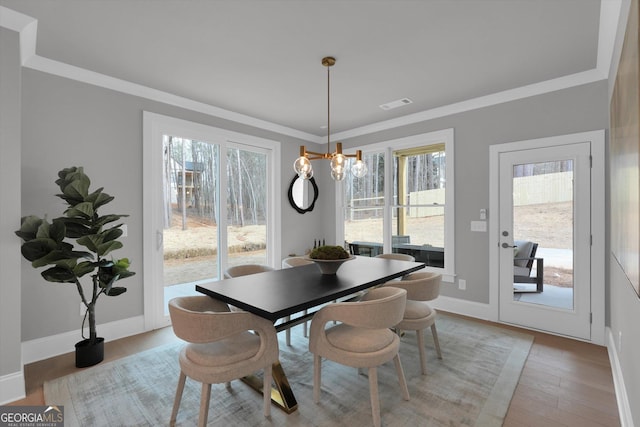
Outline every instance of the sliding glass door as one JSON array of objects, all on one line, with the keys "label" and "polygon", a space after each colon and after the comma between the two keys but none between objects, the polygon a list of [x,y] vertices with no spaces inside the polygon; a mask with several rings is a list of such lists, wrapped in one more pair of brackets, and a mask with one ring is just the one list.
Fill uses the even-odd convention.
[{"label": "sliding glass door", "polygon": [[144,239],[145,309],[145,321],[157,328],[169,323],[167,302],[175,296],[196,294],[195,288],[198,284],[222,278],[225,269],[232,265],[256,263],[274,266],[279,265],[279,219],[276,211],[280,198],[278,177],[272,173],[279,157],[279,145],[273,142],[150,113],[145,113],[144,199],[145,217]]}]

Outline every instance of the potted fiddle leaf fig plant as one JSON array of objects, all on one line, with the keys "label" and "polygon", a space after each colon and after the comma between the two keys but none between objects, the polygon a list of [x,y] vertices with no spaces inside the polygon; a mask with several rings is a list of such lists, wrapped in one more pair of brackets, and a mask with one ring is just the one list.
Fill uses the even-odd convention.
[{"label": "potted fiddle leaf fig plant", "polygon": [[[113,259],[107,257],[112,251],[122,248],[123,244],[118,240],[123,234],[122,223],[115,223],[127,215],[106,214],[101,216],[97,210],[112,201],[114,197],[104,193],[102,188],[89,192],[90,180],[81,167],[71,167],[58,171],[58,178],[55,182],[61,190],[61,194],[57,194],[68,206],[61,217],[53,218],[50,223],[46,217],[26,216],[21,219],[21,228],[15,233],[22,239],[21,254],[36,268],[46,268],[40,275],[49,282],[74,284],[86,309],[82,323],[82,341],[76,343],[76,367],[91,366],[101,362],[104,357],[104,338],[97,336],[95,306],[100,295],[117,296],[127,291],[126,287],[114,286],[117,281],[135,275],[129,269],[130,263],[128,258]],[[85,337],[84,330],[88,319],[89,337]],[[90,279],[84,285],[81,280],[86,277]]]}]

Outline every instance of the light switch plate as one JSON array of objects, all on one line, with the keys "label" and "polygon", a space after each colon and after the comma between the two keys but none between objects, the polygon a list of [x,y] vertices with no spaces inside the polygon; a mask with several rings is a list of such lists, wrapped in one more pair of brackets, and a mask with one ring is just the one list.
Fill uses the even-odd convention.
[{"label": "light switch plate", "polygon": [[486,221],[471,221],[471,231],[478,232],[486,232],[487,230],[487,225]]}]

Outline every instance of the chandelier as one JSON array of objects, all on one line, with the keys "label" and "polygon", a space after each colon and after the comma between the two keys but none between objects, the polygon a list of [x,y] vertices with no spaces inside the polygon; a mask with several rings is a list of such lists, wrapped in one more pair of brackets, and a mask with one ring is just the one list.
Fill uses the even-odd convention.
[{"label": "chandelier", "polygon": [[326,57],[322,59],[322,65],[327,68],[327,153],[322,153],[307,151],[304,145],[300,147],[300,156],[294,163],[294,170],[301,179],[310,179],[313,175],[313,168],[311,164],[311,160],[321,159],[330,160],[331,176],[335,181],[343,181],[346,175],[347,158],[355,158],[356,160],[352,166],[351,171],[354,176],[359,178],[364,176],[367,171],[366,165],[362,160],[362,151],[357,149],[356,154],[346,154],[342,153],[342,143],[337,141],[335,152],[331,152],[330,135],[330,69],[336,62],[335,58],[331,57]]}]

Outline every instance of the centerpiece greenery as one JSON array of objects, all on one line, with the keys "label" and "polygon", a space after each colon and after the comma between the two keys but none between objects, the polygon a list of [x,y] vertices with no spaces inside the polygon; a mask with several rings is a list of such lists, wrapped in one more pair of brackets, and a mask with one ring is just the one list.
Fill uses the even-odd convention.
[{"label": "centerpiece greenery", "polygon": [[[123,234],[122,223],[112,224],[129,215],[98,215],[98,209],[112,201],[114,197],[104,193],[102,187],[89,194],[90,180],[81,167],[70,167],[58,172],[58,179],[54,182],[60,187],[61,193],[56,195],[65,201],[68,206],[63,215],[48,222],[46,217],[26,216],[21,219],[21,229],[15,232],[23,241],[20,253],[36,268],[49,267],[40,274],[44,279],[50,282],[74,284],[86,309],[82,324],[82,341],[76,344],[76,366],[81,367],[90,366],[103,360],[103,338],[97,336],[95,308],[98,298],[102,295],[117,296],[127,291],[125,287],[113,286],[118,281],[134,275],[129,269],[130,263],[128,258],[109,259],[105,257],[113,251],[122,248],[123,244],[118,240]],[[86,293],[80,279],[88,275],[91,277],[91,285]],[[89,325],[89,338],[84,337],[84,327],[87,320]],[[71,241],[83,248],[78,248]]]},{"label": "centerpiece greenery", "polygon": [[307,257],[316,264],[320,270],[322,274],[329,275],[335,275],[342,264],[347,261],[356,258],[352,256],[341,246],[324,245],[313,249]]},{"label": "centerpiece greenery", "polygon": [[314,249],[310,252],[309,257],[313,259],[328,260],[333,260],[346,259],[350,257],[350,255],[342,246],[324,245],[325,246],[320,246]]}]

